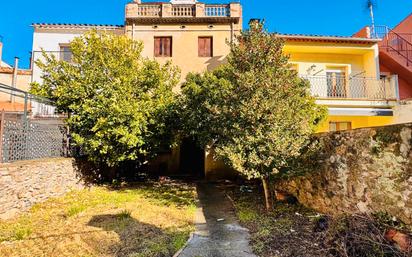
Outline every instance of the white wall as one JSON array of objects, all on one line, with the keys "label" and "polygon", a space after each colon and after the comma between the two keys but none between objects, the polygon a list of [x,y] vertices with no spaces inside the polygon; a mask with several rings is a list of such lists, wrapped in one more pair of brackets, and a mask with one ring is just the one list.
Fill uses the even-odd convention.
[{"label": "white wall", "polygon": [[55,27],[54,28],[52,24],[51,27],[43,28],[39,28],[35,27],[34,29],[32,50],[33,54],[33,74],[32,81],[41,83],[41,77],[42,71],[34,63],[34,61],[42,58],[41,50],[55,52],[56,56],[59,57],[60,45],[70,43],[74,38],[78,37],[91,30],[95,28],[98,32],[102,32],[113,33],[119,35],[124,34],[124,29],[120,27],[91,26],[73,25],[76,27]]},{"label": "white wall", "polygon": [[[47,52],[48,51],[60,51],[60,44],[68,44],[76,37],[81,35],[86,31],[79,30],[75,31],[52,31],[48,32],[42,31],[35,31],[33,37],[33,46],[32,50],[33,54],[33,61],[39,60],[43,59],[41,51],[43,50]],[[32,80],[40,83],[42,82],[41,77],[42,72],[37,65],[33,62],[33,76]],[[59,54],[56,52],[56,56],[59,57]]]}]

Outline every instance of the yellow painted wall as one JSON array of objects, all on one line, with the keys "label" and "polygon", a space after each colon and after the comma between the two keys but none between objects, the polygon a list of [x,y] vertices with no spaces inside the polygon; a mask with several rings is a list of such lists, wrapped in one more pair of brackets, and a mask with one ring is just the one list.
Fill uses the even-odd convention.
[{"label": "yellow painted wall", "polygon": [[302,47],[297,48],[286,45],[285,48],[285,53],[290,56],[290,62],[294,64],[298,67],[298,74],[306,76],[310,76],[314,75],[319,76],[325,76],[327,68],[342,68],[346,69],[347,75],[357,75],[360,77],[379,78],[379,75],[376,56],[376,49],[373,47],[362,48],[358,49],[354,48],[352,53],[349,48],[342,52],[338,45],[331,49],[329,53],[324,50],[317,52],[317,46],[308,45],[306,49]]},{"label": "yellow painted wall", "polygon": [[[128,36],[136,40],[141,40],[144,45],[144,49],[142,55],[149,58],[154,58],[161,63],[171,60],[173,64],[178,66],[181,70],[182,74],[181,80],[183,81],[189,72],[201,72],[214,69],[225,62],[227,56],[230,50],[228,43],[232,38],[232,33],[239,33],[239,25],[235,25],[233,32],[230,24],[213,24],[213,28],[208,28],[209,24],[163,24],[158,24],[156,30],[150,25],[135,25],[134,30],[132,25],[126,26],[126,32]],[[172,58],[160,57],[154,57],[154,37],[161,36],[172,36]],[[198,37],[208,36],[213,37],[213,57],[198,57]],[[184,25],[185,29],[180,27]]]},{"label": "yellow painted wall", "polygon": [[394,117],[390,116],[329,116],[320,126],[318,129],[318,132],[328,132],[329,130],[329,122],[351,122],[352,124],[352,129],[381,126],[390,125],[394,123]]}]

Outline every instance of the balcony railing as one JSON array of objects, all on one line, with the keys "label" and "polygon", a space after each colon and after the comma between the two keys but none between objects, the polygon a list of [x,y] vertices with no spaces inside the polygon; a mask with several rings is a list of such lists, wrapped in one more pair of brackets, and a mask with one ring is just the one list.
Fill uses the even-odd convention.
[{"label": "balcony railing", "polygon": [[137,15],[143,17],[159,17],[161,13],[161,5],[156,5],[152,4],[150,5],[139,5],[137,9]]},{"label": "balcony railing", "polygon": [[310,82],[312,95],[320,99],[340,99],[363,100],[397,100],[397,80],[392,77],[382,79],[354,77],[349,78],[347,77],[312,76],[301,76]]},{"label": "balcony railing", "polygon": [[164,3],[149,3],[143,4],[131,3],[126,6],[126,18],[143,18],[166,17],[214,17],[212,18],[221,17],[221,18],[228,17],[234,17],[239,18],[241,15],[241,9],[240,5],[236,3],[228,4],[206,4],[198,3],[193,5]]},{"label": "balcony railing", "polygon": [[172,8],[171,16],[176,17],[194,17],[195,15],[196,10],[195,9],[195,5],[173,5]]},{"label": "balcony railing", "polygon": [[230,17],[230,7],[227,5],[206,5],[205,8],[205,16],[210,17]]}]

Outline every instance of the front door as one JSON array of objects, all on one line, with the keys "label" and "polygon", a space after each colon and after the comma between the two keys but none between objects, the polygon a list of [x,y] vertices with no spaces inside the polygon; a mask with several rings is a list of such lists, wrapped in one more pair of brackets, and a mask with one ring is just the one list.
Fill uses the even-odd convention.
[{"label": "front door", "polygon": [[205,150],[198,146],[195,140],[190,138],[187,138],[182,141],[180,148],[180,171],[182,175],[186,175],[191,176],[202,178],[204,177],[205,155]]}]

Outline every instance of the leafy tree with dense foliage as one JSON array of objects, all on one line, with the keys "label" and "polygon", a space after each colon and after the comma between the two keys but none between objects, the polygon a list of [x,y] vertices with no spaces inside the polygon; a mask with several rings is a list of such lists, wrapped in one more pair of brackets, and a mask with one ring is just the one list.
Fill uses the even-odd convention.
[{"label": "leafy tree with dense foliage", "polygon": [[144,162],[154,156],[157,152],[166,147],[170,147],[173,138],[167,123],[168,113],[177,96],[171,90],[179,83],[180,71],[169,63],[162,65],[155,61],[141,57],[143,43],[125,37],[93,31],[71,41],[70,47],[73,54],[72,62],[66,62],[58,59],[53,55],[43,54],[43,58],[35,63],[43,70],[43,84],[33,84],[31,89],[32,93],[50,98],[56,102],[59,109],[68,112],[70,116],[67,121],[75,144],[79,146],[93,162],[113,167],[124,161],[133,160]]},{"label": "leafy tree with dense foliage", "polygon": [[203,74],[192,74],[188,76],[182,90],[183,95],[180,101],[183,131],[197,138],[200,144],[205,147],[212,147],[215,152],[215,157],[224,161],[249,179],[262,179],[267,209],[272,208],[270,177],[286,167],[290,160],[300,155],[303,148],[308,142],[309,138],[326,114],[324,107],[318,106],[310,93],[310,85],[308,81],[301,79],[288,63],[289,58],[283,52],[284,41],[273,35],[266,32],[261,23],[252,23],[250,30],[242,32],[237,38],[236,43],[231,44],[231,51],[228,57],[228,62],[219,69],[212,72],[207,72]]}]

